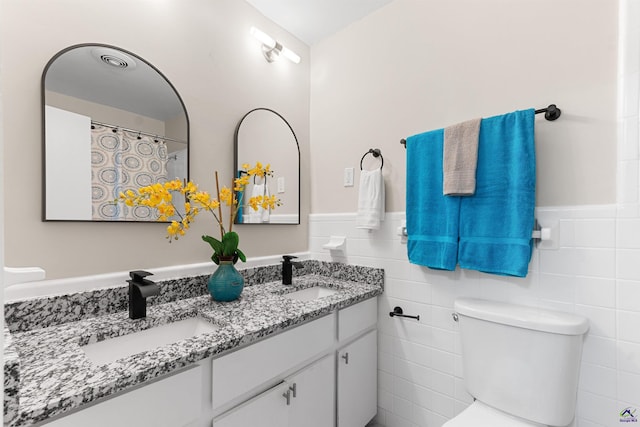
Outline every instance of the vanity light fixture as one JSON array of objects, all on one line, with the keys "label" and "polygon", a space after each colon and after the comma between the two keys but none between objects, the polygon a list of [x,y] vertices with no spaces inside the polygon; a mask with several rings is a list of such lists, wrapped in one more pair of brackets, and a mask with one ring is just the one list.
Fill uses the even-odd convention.
[{"label": "vanity light fixture", "polygon": [[262,50],[264,55],[268,62],[274,62],[281,54],[288,59],[296,64],[300,62],[300,56],[282,45],[265,33],[255,27],[251,27],[250,34],[262,43]]}]

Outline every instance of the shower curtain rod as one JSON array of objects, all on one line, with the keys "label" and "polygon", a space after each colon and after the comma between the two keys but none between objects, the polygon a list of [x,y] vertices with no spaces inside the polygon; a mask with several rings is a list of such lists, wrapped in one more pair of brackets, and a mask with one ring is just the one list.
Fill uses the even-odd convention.
[{"label": "shower curtain rod", "polygon": [[120,126],[104,123],[92,120],[92,125],[96,125],[101,126],[113,128],[115,130],[119,129],[122,130],[138,134],[138,136],[143,135],[152,137],[156,138],[155,143],[159,139],[165,141],[170,141],[187,145],[187,142],[178,140],[171,138],[158,135],[142,131],[127,128]]},{"label": "shower curtain rod", "polygon": [[[549,121],[553,121],[560,117],[562,111],[554,104],[550,104],[547,108],[537,109],[535,110],[535,114],[545,113],[545,119]],[[406,139],[402,138],[400,142],[406,149]]]}]

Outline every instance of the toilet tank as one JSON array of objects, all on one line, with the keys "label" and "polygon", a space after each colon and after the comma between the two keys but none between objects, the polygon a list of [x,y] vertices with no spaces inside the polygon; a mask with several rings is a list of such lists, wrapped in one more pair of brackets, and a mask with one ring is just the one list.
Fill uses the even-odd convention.
[{"label": "toilet tank", "polygon": [[588,319],[574,314],[484,300],[462,298],[454,301],[458,320],[462,347],[463,377],[468,391],[474,398],[504,412],[535,422],[552,426],[565,426],[571,423],[574,417],[582,349],[583,337],[589,328]]}]

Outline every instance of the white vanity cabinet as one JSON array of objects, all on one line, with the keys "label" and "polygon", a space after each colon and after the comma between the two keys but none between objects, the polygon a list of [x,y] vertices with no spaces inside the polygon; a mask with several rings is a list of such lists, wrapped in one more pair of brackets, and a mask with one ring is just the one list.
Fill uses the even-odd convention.
[{"label": "white vanity cabinet", "polygon": [[203,366],[197,365],[186,370],[169,376],[160,380],[114,397],[46,424],[47,427],[104,427],[125,426],[148,427],[174,427],[191,426],[198,422],[202,412],[202,400],[198,394],[203,386]]},{"label": "white vanity cabinet", "polygon": [[[213,427],[281,426],[297,427],[341,427],[363,427],[375,416],[377,409],[377,298],[372,298],[319,319],[217,359],[213,360],[213,394],[214,412],[220,414],[214,419]],[[298,364],[297,372],[285,374],[285,370]]]},{"label": "white vanity cabinet", "polygon": [[363,427],[377,414],[377,336],[374,329],[338,351],[337,393],[338,409],[337,415],[338,427]]},{"label": "white vanity cabinet", "polygon": [[332,356],[328,355],[285,380],[277,385],[222,415],[214,420],[213,427],[246,427],[250,426],[273,427],[331,427],[334,422],[334,360]]},{"label": "white vanity cabinet", "polygon": [[246,399],[246,395],[254,395],[269,386],[283,380],[294,371],[300,369],[309,363],[330,352],[335,338],[335,313],[331,314],[256,343],[216,359],[212,360],[212,399],[214,412],[218,413]]},{"label": "white vanity cabinet", "polygon": [[220,356],[201,361],[189,368],[126,392],[45,424],[52,427],[102,427],[125,426],[158,427],[337,427],[363,427],[375,416],[377,408],[377,345],[376,340],[377,298],[373,298],[326,315]]},{"label": "white vanity cabinet", "polygon": [[373,298],[342,310],[338,311],[338,336],[339,340],[337,354],[337,427],[363,427],[377,414],[377,331],[375,327],[377,322],[377,298]]}]

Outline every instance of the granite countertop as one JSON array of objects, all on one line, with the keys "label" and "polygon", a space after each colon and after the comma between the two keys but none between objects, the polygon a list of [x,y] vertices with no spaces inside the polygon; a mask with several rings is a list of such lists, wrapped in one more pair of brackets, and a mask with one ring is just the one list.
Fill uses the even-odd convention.
[{"label": "granite countertop", "polygon": [[[215,355],[220,354],[380,294],[383,288],[383,271],[379,269],[340,267],[332,263],[307,263],[306,275],[295,277],[293,285],[285,286],[278,281],[264,281],[269,275],[263,276],[263,283],[246,286],[240,298],[234,302],[221,303],[213,301],[208,294],[181,298],[170,298],[166,302],[161,299],[147,308],[147,318],[130,320],[127,311],[121,310],[106,314],[81,316],[77,320],[55,321],[55,308],[44,316],[49,322],[38,320],[35,324],[19,319],[17,307],[24,308],[26,304],[9,306],[8,313],[12,320],[7,322],[12,331],[5,330],[5,374],[4,423],[10,426],[26,426],[46,419]],[[81,346],[160,325],[197,316],[219,326],[215,331],[123,358],[104,365],[96,365],[88,359]],[[336,289],[338,293],[311,301],[303,301],[287,298],[283,294],[317,285]],[[57,301],[44,307],[70,306],[74,313],[73,304]]]}]

